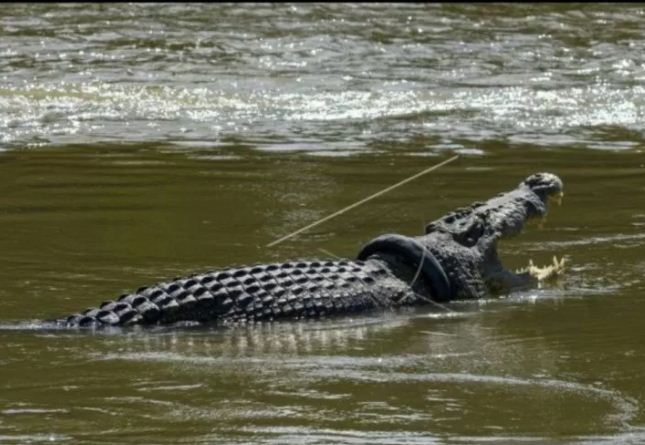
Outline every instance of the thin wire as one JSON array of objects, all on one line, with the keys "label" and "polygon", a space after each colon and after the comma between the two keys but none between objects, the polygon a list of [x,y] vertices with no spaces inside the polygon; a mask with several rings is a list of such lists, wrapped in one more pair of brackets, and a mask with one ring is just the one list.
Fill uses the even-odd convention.
[{"label": "thin wire", "polygon": [[444,305],[422,295],[414,290],[414,286],[416,282],[420,275],[426,256],[426,249],[424,249],[422,258],[420,262],[414,277],[410,284],[410,286],[416,297],[430,304],[440,308],[445,311],[451,313],[456,313],[456,312]]},{"label": "thin wire", "polygon": [[423,248],[423,254],[420,262],[419,263],[417,270],[413,279],[409,286],[413,287],[416,283],[416,282],[419,277],[425,260],[426,254],[426,250],[427,249]]},{"label": "thin wire", "polygon": [[327,250],[322,248],[318,248],[318,250],[326,255],[333,257],[334,257],[337,259],[342,260],[342,257],[339,256]]},{"label": "thin wire", "polygon": [[395,184],[386,188],[340,210],[309,225],[295,231],[285,236],[266,245],[266,247],[272,247],[294,236],[333,218],[342,214],[367,202],[392,190],[413,180],[456,160],[460,155],[456,155],[451,158],[422,171]]},{"label": "thin wire", "polygon": [[451,314],[457,314],[458,312],[453,310],[448,307],[444,305],[415,292],[415,294],[418,298],[447,312]]}]

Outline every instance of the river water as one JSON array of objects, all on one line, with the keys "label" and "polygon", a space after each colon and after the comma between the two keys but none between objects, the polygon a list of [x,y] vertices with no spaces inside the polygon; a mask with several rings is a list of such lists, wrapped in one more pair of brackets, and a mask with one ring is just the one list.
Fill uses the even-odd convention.
[{"label": "river water", "polygon": [[[645,13],[640,5],[376,5],[4,4],[0,16],[0,443],[102,443],[448,444],[515,443],[645,444],[645,346],[643,339],[645,248]],[[145,284],[219,266],[312,257],[353,257],[364,242],[383,233],[420,234],[425,223],[452,209],[512,188],[535,171],[551,171],[564,178],[564,205],[553,207],[545,224],[499,244],[504,263],[515,268],[567,255],[570,266],[560,283],[477,302],[455,302],[443,308],[221,330],[198,329],[88,333],[42,330],[32,321],[71,313]],[[458,161],[270,250],[265,244],[457,153]]]}]

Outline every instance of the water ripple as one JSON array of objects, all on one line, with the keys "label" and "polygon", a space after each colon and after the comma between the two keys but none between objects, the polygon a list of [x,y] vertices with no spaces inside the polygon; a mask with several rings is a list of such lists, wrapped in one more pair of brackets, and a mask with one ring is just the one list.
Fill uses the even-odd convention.
[{"label": "water ripple", "polygon": [[[590,6],[582,17],[565,7],[503,6],[499,11],[464,5],[408,5],[391,8],[374,5],[364,9],[346,5],[257,5],[253,8],[198,5],[131,5],[126,9],[91,4],[81,11],[74,7],[34,5],[5,7],[0,43],[0,149],[81,143],[162,141],[172,145],[203,144],[226,145],[232,136],[254,147],[310,143],[304,152],[349,155],[390,146],[424,135],[428,152],[455,145],[458,149],[479,150],[482,141],[543,147],[581,146],[604,150],[631,150],[643,143],[645,65],[640,58],[644,45],[641,9],[625,7],[611,12],[600,6]],[[587,31],[589,21],[600,24],[602,42]],[[139,18],[136,27],[127,18],[131,12]],[[598,134],[608,134],[603,144],[598,144]],[[357,152],[333,145],[350,144]]]}]

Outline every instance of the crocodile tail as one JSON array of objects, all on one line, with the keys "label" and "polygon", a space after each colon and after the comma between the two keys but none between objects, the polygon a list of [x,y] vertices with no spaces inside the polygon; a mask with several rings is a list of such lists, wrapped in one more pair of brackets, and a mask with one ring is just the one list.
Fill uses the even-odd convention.
[{"label": "crocodile tail", "polygon": [[64,326],[92,327],[165,324],[186,321],[221,324],[243,323],[252,321],[287,318],[302,318],[319,317],[326,314],[354,312],[361,309],[390,306],[409,289],[407,285],[394,277],[381,262],[340,260],[336,261],[302,261],[220,270],[183,278],[142,288],[133,293],[125,294],[116,299],[103,302],[99,307],[91,308],[57,321]]}]

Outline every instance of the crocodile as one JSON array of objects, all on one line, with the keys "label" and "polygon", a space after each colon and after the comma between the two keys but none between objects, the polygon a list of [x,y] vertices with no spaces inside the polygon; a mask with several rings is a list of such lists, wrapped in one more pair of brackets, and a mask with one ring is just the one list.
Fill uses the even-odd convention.
[{"label": "crocodile", "polygon": [[[381,235],[364,245],[355,259],[337,260],[306,260],[220,269],[179,278],[145,287],[67,317],[50,320],[60,326],[86,328],[139,325],[159,325],[189,323],[228,326],[267,320],[314,318],[375,310],[445,302],[460,299],[474,299],[535,286],[540,278],[552,271],[534,267],[521,271],[514,272],[505,268],[498,257],[497,244],[501,238],[520,233],[527,219],[546,216],[549,198],[560,198],[563,193],[563,182],[555,174],[537,173],[526,178],[514,189],[483,202],[476,202],[467,207],[460,208],[428,224],[424,235],[413,237],[396,234]],[[564,266],[556,260],[552,270]]]}]

